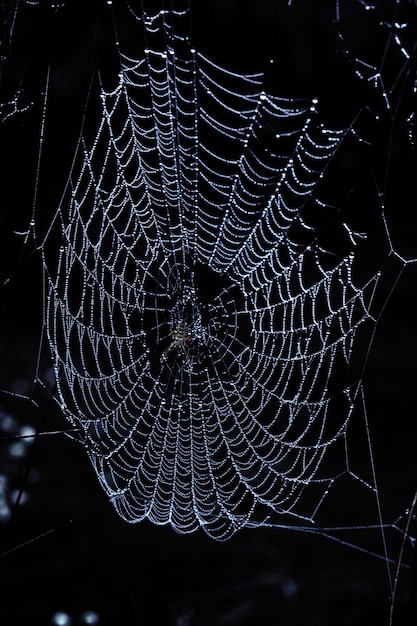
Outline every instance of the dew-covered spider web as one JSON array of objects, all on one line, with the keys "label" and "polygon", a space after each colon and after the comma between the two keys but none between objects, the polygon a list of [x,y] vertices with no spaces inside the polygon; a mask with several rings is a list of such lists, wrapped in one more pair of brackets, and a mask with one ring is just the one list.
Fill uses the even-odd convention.
[{"label": "dew-covered spider web", "polygon": [[[382,557],[393,577],[410,520],[403,505],[386,498],[380,488],[363,378],[374,333],[390,294],[415,258],[412,211],[415,200],[415,6],[412,2],[346,3],[335,0],[326,8],[329,36],[323,43],[325,71],[309,83],[301,72],[311,61],[307,47],[295,77],[290,75],[290,39],[277,28],[276,38],[247,69],[238,68],[238,52],[225,63],[221,57],[222,42],[210,56],[206,38],[193,27],[193,10],[186,2],[98,3],[100,19],[94,42],[99,52],[79,73],[80,106],[59,119],[64,90],[53,64],[45,64],[38,95],[33,83],[2,100],[3,125],[19,123],[29,114],[39,118],[30,218],[22,212],[13,231],[23,250],[18,264],[39,255],[43,270],[43,357],[49,353],[55,376],[54,398],[86,452],[107,497],[121,518],[132,524],[146,519],[185,534],[201,529],[212,538],[224,541],[242,528],[283,527],[324,535]],[[282,3],[282,24],[291,32],[306,6],[295,2]],[[28,2],[25,10],[57,15],[65,6]],[[372,33],[372,45],[367,49],[351,25],[357,20]],[[9,15],[10,34],[18,38],[19,10]],[[62,149],[53,131],[68,123]],[[35,383],[40,386],[40,355]]]}]

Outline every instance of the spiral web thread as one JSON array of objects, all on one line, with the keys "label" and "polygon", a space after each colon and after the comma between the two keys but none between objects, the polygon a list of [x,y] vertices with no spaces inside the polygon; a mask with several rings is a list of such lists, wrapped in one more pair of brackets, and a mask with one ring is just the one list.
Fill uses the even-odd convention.
[{"label": "spiral web thread", "polygon": [[240,75],[218,66],[193,48],[188,33],[188,10],[163,10],[139,18],[146,41],[143,57],[133,58],[121,52],[118,84],[110,91],[100,83],[101,113],[95,131],[80,138],[67,188],[57,216],[63,238],[56,267],[43,255],[48,285],[46,329],[55,364],[59,402],[66,417],[84,433],[82,439],[97,476],[119,515],[129,523],[148,519],[186,534],[201,527],[212,537],[225,540],[240,528],[271,524],[323,532],[320,514],[335,484],[356,485],[376,498],[377,524],[383,528],[374,474],[359,478],[349,465],[349,430],[361,397],[360,370],[375,320],[373,305],[381,276],[380,267],[363,280],[354,279],[356,251],[366,239],[325,196],[324,180],[329,166],[346,145],[366,145],[360,133],[361,117],[342,130],[321,124],[317,100],[289,100],[266,91],[264,74]]}]

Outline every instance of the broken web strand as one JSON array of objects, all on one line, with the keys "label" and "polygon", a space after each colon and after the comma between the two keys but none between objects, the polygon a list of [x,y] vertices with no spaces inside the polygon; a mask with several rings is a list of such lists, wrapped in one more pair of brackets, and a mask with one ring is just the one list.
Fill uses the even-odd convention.
[{"label": "broken web strand", "polygon": [[[413,58],[415,51],[415,44],[410,47],[406,44],[408,27],[407,20],[407,7],[399,2],[395,3],[392,13],[392,20],[381,19],[381,7],[361,2],[366,11],[375,15],[387,32],[387,42],[383,56],[379,65],[364,62],[348,52],[348,46],[339,27],[338,33],[348,57],[358,77],[364,82],[371,84],[385,104],[386,113],[393,122],[402,118],[409,127],[408,134],[409,143],[408,147],[415,156],[415,140],[413,124],[415,104],[415,88],[411,103],[406,94],[406,85],[415,73],[415,65]],[[416,262],[414,246],[398,251],[391,235],[389,224],[385,211],[387,199],[387,190],[390,183],[390,168],[395,157],[389,147],[387,154],[385,174],[382,185],[374,177],[375,185],[378,191],[382,206],[382,218],[391,254],[401,260],[405,269]],[[393,525],[403,534],[402,543],[399,553],[396,570],[392,574],[388,571],[391,590],[390,624],[394,623],[396,597],[399,578],[407,544],[415,553],[415,542],[411,528],[414,517],[415,497],[412,506],[406,513],[404,531],[404,516],[398,517],[398,524]],[[397,55],[397,64],[401,67],[393,77],[387,70],[388,79],[384,78],[385,70],[394,56]],[[339,1],[336,5],[336,24],[341,25]],[[394,123],[391,127],[389,142],[390,146],[394,146]],[[367,425],[367,430],[370,450],[372,450],[370,429]],[[410,603],[414,606],[416,601],[412,599],[413,590],[410,590]],[[377,486],[375,469],[373,467],[374,483]],[[387,544],[384,538],[384,550],[387,555]],[[410,110],[404,109],[402,98]],[[377,509],[381,510],[381,505],[379,500]],[[398,281],[403,270],[398,274]],[[394,284],[390,293],[396,288]],[[362,404],[365,408],[365,398]],[[378,489],[375,494],[378,498]]]},{"label": "broken web strand", "polygon": [[403,563],[403,556],[406,551],[406,544],[411,541],[413,549],[413,558],[414,562],[411,567],[411,577],[409,597],[410,595],[410,606],[409,611],[410,619],[412,619],[416,612],[416,576],[415,567],[416,551],[415,538],[412,532],[412,527],[413,519],[415,519],[415,512],[417,501],[417,493],[416,491],[410,509],[407,513],[407,521],[400,551],[395,572],[391,595],[390,612],[390,617],[389,626],[393,626],[396,606],[397,592],[399,585],[401,570]]},{"label": "broken web strand", "polygon": [[[380,22],[386,32],[386,45],[380,64],[367,63],[349,52],[349,47],[339,27],[338,33],[348,58],[355,70],[356,75],[365,83],[372,85],[376,93],[385,104],[385,113],[393,122],[390,133],[385,170],[385,176],[381,178],[382,184],[376,180],[374,173],[374,181],[382,204],[382,219],[391,254],[402,262],[405,269],[416,262],[415,247],[409,246],[402,249],[398,248],[398,241],[393,241],[385,209],[390,182],[390,169],[395,159],[391,146],[395,146],[394,122],[402,118],[409,127],[407,132],[409,141],[408,147],[415,156],[415,138],[413,124],[415,105],[415,88],[411,98],[407,94],[407,84],[415,74],[415,63],[413,59],[415,52],[415,42],[410,46],[410,38],[407,38],[409,28],[407,6],[400,2],[392,6],[391,19],[381,18],[382,12],[380,6],[361,2],[362,6]],[[415,498],[410,510],[406,512],[406,529],[400,531],[400,519],[397,528],[400,532],[404,532],[393,584],[390,614],[390,624],[393,623],[396,594],[400,568],[403,564],[403,559],[406,543],[415,551],[413,534],[410,529],[414,515]],[[393,77],[388,68],[396,54],[397,64],[400,68]],[[336,24],[342,25],[340,10],[341,3],[336,2]],[[369,427],[367,427],[369,442],[371,438]],[[391,292],[395,291],[393,285]],[[398,275],[398,280],[403,270]],[[388,80],[384,75],[388,74]]]},{"label": "broken web strand", "polygon": [[[218,310],[221,312],[224,307],[223,302],[223,296],[226,295],[228,297],[233,298],[233,287],[237,284],[239,284],[239,278],[245,274],[238,273],[242,271],[240,268],[242,263],[246,263],[246,266],[250,265],[255,266],[258,261],[260,269],[259,272],[250,277],[250,281],[257,281],[249,284],[247,291],[244,295],[248,297],[248,304],[242,305],[240,309],[238,309],[235,315],[247,322],[250,329],[250,322],[252,326],[258,334],[258,337],[252,351],[252,359],[248,362],[253,364],[252,367],[255,367],[257,360],[270,360],[272,363],[274,352],[274,345],[269,341],[268,334],[263,328],[266,319],[270,327],[273,323],[274,319],[272,313],[269,313],[272,307],[264,305],[263,309],[264,313],[262,313],[262,307],[260,303],[250,299],[250,295],[253,291],[253,287],[256,286],[258,293],[260,292],[262,297],[266,292],[269,297],[271,293],[267,291],[262,292],[262,285],[268,285],[268,276],[263,276],[261,275],[267,271],[264,267],[275,270],[278,266],[284,275],[280,288],[287,294],[282,300],[286,303],[286,314],[289,318],[297,319],[298,314],[296,310],[296,305],[291,304],[296,301],[297,297],[296,295],[295,300],[293,294],[287,295],[291,285],[291,271],[286,269],[285,265],[277,265],[280,261],[279,257],[272,255],[267,261],[269,264],[262,265],[262,256],[258,257],[243,243],[241,250],[242,250],[242,254],[240,256],[240,265],[235,264],[235,275],[236,283],[231,287],[226,286],[220,294],[218,298]],[[217,188],[217,198],[223,198],[224,204],[229,203],[229,209],[228,220],[221,220],[222,216],[220,215],[219,224],[223,224],[223,228],[219,227],[216,232],[216,238],[212,234],[209,216],[211,215],[209,211],[205,213],[201,211],[201,219],[195,221],[198,223],[209,225],[204,227],[200,237],[200,256],[199,258],[201,262],[207,261],[207,256],[206,247],[217,250],[217,257],[213,252],[211,259],[219,262],[225,268],[233,268],[232,264],[226,267],[226,263],[231,262],[230,256],[234,255],[236,251],[236,237],[230,225],[229,220],[235,219],[239,225],[239,217],[242,219],[239,213],[239,204],[242,199],[250,206],[250,201],[248,201],[246,197],[242,197],[241,189],[239,191],[239,184],[242,184],[242,180],[239,180],[238,176],[234,177],[236,183],[233,188],[225,187],[226,183],[227,177],[221,176],[222,172],[214,169],[215,181]],[[162,269],[163,282],[168,286],[168,290],[172,292],[181,291],[183,281],[177,276],[178,272],[178,268],[186,267],[188,264],[183,253],[185,248],[182,244],[179,245],[178,239],[175,235],[176,230],[173,222],[171,222],[165,231],[165,234],[161,236],[161,239],[166,238],[162,247],[169,250],[174,250],[176,257],[165,264]],[[178,410],[174,404],[175,395],[182,396],[183,392],[179,389],[182,385],[185,390],[190,378],[187,373],[178,374],[178,369],[184,369],[181,358],[175,358],[166,366],[169,367],[169,381],[167,384],[171,385],[170,389],[174,389],[174,391],[168,394],[168,401],[170,404],[170,411],[175,412]],[[222,350],[224,350],[225,342],[218,339],[218,331],[214,332],[214,329],[205,341],[210,341],[218,347],[218,352],[220,356],[217,361],[215,361],[214,373],[215,377],[221,381],[225,371],[227,371],[225,366],[230,367],[234,357],[235,344],[230,341],[229,348],[223,353],[227,356],[223,356]],[[79,251],[74,246],[73,241],[75,241],[79,232],[83,231],[82,227],[80,228],[77,222],[82,223],[83,217],[78,218],[76,215],[76,208],[73,230],[69,238],[68,251],[64,250],[65,254],[69,254],[69,250],[71,250],[72,258],[70,258],[69,264],[65,267],[70,268],[76,264],[77,253],[79,257]],[[159,311],[156,322],[153,326],[156,328],[162,328],[161,337],[164,332],[164,337],[168,338],[170,322],[164,318],[164,312],[166,309],[166,304],[160,306],[159,309],[155,309],[145,303],[143,308],[149,316],[152,316],[152,312],[155,310]],[[330,294],[330,292],[337,283],[343,281],[340,277],[340,281],[336,272],[333,274],[326,269],[322,269],[321,288],[317,288],[317,295],[324,291],[324,294]],[[84,391],[80,394],[77,394],[78,409],[85,410],[84,405],[88,402],[90,407],[91,405],[89,398],[95,393],[94,384],[90,385],[85,383]],[[297,333],[293,325],[294,321],[290,319],[288,330],[290,340],[287,339],[287,346],[285,346],[285,350],[297,349]],[[212,389],[211,395],[212,399],[215,404],[219,403],[220,399],[227,396],[228,390],[224,393],[225,384],[222,389],[220,386]],[[149,183],[153,189],[157,189],[158,181],[151,176],[155,176],[155,167],[150,159],[148,162]],[[187,296],[182,296],[179,299],[180,304],[177,305],[177,309],[184,309],[184,307],[190,307],[190,300],[188,296],[192,299],[191,291],[192,287],[186,289]],[[294,167],[288,166],[288,177],[290,178],[289,187],[291,190],[291,194],[294,190],[294,181],[298,178],[296,169]],[[77,375],[76,367],[72,367],[76,364],[66,360],[67,356],[61,361],[68,370],[74,369],[73,380],[77,380]],[[235,332],[232,336],[241,349],[245,346],[245,342],[239,334]],[[128,184],[126,184],[121,177],[118,188],[120,192],[120,186],[127,188],[136,186],[132,184],[133,178],[128,180]],[[145,271],[150,282],[152,282],[153,274],[153,268],[149,265],[145,265]],[[287,363],[287,371],[283,370],[282,381],[290,380],[291,368]],[[250,171],[251,162],[247,158],[243,157],[240,167],[245,167],[249,173]],[[78,192],[78,188],[76,185],[75,190],[75,194],[80,200],[80,207],[82,206],[83,202],[86,203],[85,197],[83,197],[81,192]],[[81,344],[81,337],[83,340],[87,336],[85,349],[87,349],[90,338],[87,332],[83,331],[84,334],[80,334],[78,340]],[[221,164],[229,171],[233,171],[233,159],[230,163],[226,160]],[[285,108],[287,103],[284,98],[281,103],[281,108],[283,113],[284,121],[289,116],[285,114]],[[63,300],[64,304],[63,309],[66,311],[70,310],[69,299],[66,303],[65,298],[70,298],[70,296],[66,295]],[[344,263],[342,262],[340,266],[340,276],[342,276],[342,272],[349,268],[349,263]],[[270,209],[269,219],[273,220],[278,208],[274,205],[274,209]],[[225,324],[224,320],[228,316],[223,314],[223,316],[219,315],[220,321],[216,320],[220,326],[220,327]],[[116,266],[114,261],[112,259],[108,265],[113,273],[115,273]],[[286,209],[290,214],[290,208],[281,204],[278,215],[280,211],[285,214]],[[265,394],[263,400],[268,397],[271,393],[267,383],[265,386]],[[182,460],[178,465],[180,470],[187,468],[186,461]],[[255,183],[254,179],[248,176],[245,184],[249,185]],[[122,235],[126,234],[116,229],[115,230],[118,240],[122,240],[121,234]],[[106,108],[106,115],[108,115],[110,120],[110,130],[113,123],[112,116]],[[266,94],[262,94],[262,102],[270,104],[268,101],[268,97]],[[158,408],[158,404],[152,405],[146,405],[146,410]],[[364,308],[364,318],[368,318],[368,303]],[[178,428],[175,432],[178,441],[182,434],[180,429]],[[214,180],[208,176],[211,170],[208,164],[205,166],[208,173],[207,177],[209,181]],[[348,309],[348,305],[344,302],[340,310],[346,312]],[[358,236],[354,236],[351,230],[347,229],[348,235],[355,240]],[[276,302],[272,309],[272,310],[279,311],[280,307]],[[258,417],[255,409],[251,408],[253,412],[249,414],[253,417]],[[157,223],[164,219],[163,214],[161,209],[161,215],[156,220]],[[61,343],[62,340],[54,338],[53,341],[55,341],[61,345],[65,344],[65,341]],[[302,515],[296,513],[294,519],[302,520]],[[163,402],[167,398],[161,397],[157,397],[157,401]],[[208,413],[204,422],[204,428],[206,423],[210,422]],[[258,96],[255,93],[251,105],[252,107]],[[222,133],[231,132],[225,126],[222,131]],[[249,113],[253,120],[254,118],[253,107]],[[88,145],[84,144],[84,150],[88,153],[89,149]],[[255,243],[260,241],[260,235],[254,238]],[[283,249],[288,242],[284,237],[283,242]],[[198,240],[195,234],[193,240],[197,242],[195,245],[197,247]],[[133,80],[137,80],[132,71],[129,77],[133,76]],[[98,348],[93,358],[95,359],[99,353]],[[234,410],[235,408],[242,405],[235,403],[233,406]],[[146,352],[146,333],[144,336],[145,350]],[[154,85],[154,89],[158,89],[158,84],[157,81]],[[109,94],[104,94],[105,99],[109,100]],[[209,376],[203,376],[203,380],[209,380]],[[141,397],[137,399],[145,402],[145,397]],[[319,459],[318,456],[315,460],[318,468]],[[117,139],[110,140],[113,144],[117,143]],[[213,314],[214,315],[212,311],[208,314],[209,320]],[[85,240],[88,239],[88,233],[84,233]],[[184,453],[186,456],[187,448],[184,444]],[[152,132],[150,128],[145,129],[149,134]],[[101,438],[102,433],[97,429],[97,433]],[[220,68],[219,75],[225,77]],[[292,252],[295,258],[297,254],[297,250]],[[320,415],[318,413],[316,423],[319,422]],[[220,238],[219,233],[222,233],[221,237],[224,237],[223,242]],[[182,256],[181,261],[178,261],[178,255]],[[212,156],[216,156],[213,151],[209,154]],[[199,63],[203,64],[204,62],[202,57]],[[91,168],[94,176],[94,164]],[[167,179],[169,184],[174,184],[172,181]],[[211,201],[213,207],[217,204],[213,201]],[[127,289],[129,289],[131,285],[127,282]],[[358,298],[360,301],[360,289],[358,292]],[[243,374],[240,374],[241,377],[239,381],[243,380]],[[196,489],[195,485],[191,491],[195,492]],[[233,141],[231,141],[229,146],[233,147]],[[172,214],[170,211],[169,215],[174,214],[174,209],[172,209]],[[300,292],[299,296],[307,297]],[[128,440],[126,438],[121,441],[124,443]],[[232,125],[232,133],[236,130]],[[132,407],[136,410],[139,406],[139,405]],[[227,73],[228,81],[231,74]],[[98,276],[98,270],[95,268],[96,275]],[[162,430],[157,434],[161,437]],[[161,124],[163,119],[163,114],[161,114]],[[168,142],[173,140],[168,136]],[[259,164],[262,164],[262,161],[255,161]],[[169,473],[169,467],[164,469]],[[247,127],[243,124],[242,130]],[[293,132],[299,132],[300,129],[297,129]],[[307,477],[307,482],[310,482],[310,478]],[[234,199],[238,197],[239,203]],[[298,499],[293,503],[297,505]],[[245,361],[243,365],[247,366],[248,365]],[[291,221],[291,217],[289,217],[287,221]],[[142,285],[147,287],[144,281]],[[346,351],[350,356],[350,350]],[[331,358],[330,363],[335,362]],[[85,361],[82,365],[88,365]],[[225,437],[225,431],[221,434]],[[242,441],[244,441],[244,435],[242,435]],[[255,307],[256,313],[252,312]],[[178,355],[172,354],[173,358]],[[317,448],[318,439],[315,443]],[[159,512],[156,516],[156,519],[158,519]],[[211,63],[207,62],[209,68]],[[235,77],[237,82],[240,80],[236,77]],[[154,298],[159,297],[157,293]],[[262,328],[262,331],[256,330],[260,328]],[[208,439],[208,435],[206,433],[206,440]],[[285,382],[282,383],[285,389]],[[342,426],[341,433],[343,432],[343,424]],[[156,23],[156,19],[151,20]],[[216,86],[216,81],[214,81],[214,86]],[[301,137],[306,136],[301,133]],[[120,140],[122,135],[118,135]],[[155,196],[156,201],[159,196]],[[278,228],[275,224],[273,228]],[[123,241],[121,248],[123,251]],[[310,517],[314,519],[314,514]],[[179,168],[178,163],[175,167]],[[55,283],[54,287],[58,290]],[[324,369],[324,363],[321,368]],[[151,377],[153,380],[153,376],[151,372]],[[300,444],[299,446],[300,450],[302,447]],[[176,466],[173,463],[171,467]],[[332,155],[327,158],[331,159]],[[322,503],[323,499],[318,502]],[[277,98],[274,102],[278,102]],[[211,165],[211,161],[207,162]],[[73,171],[77,171],[75,167]],[[88,174],[86,174],[86,178],[88,178]],[[111,201],[115,201],[113,197]],[[266,211],[263,215],[267,215]],[[62,263],[68,262],[64,260]],[[147,365],[146,361],[142,361]],[[157,51],[159,56],[160,51]],[[106,131],[102,130],[103,134]],[[313,140],[312,145],[315,145]],[[181,232],[181,227],[178,231]],[[232,334],[235,331],[231,330]],[[244,339],[247,339],[246,334]],[[68,285],[71,284],[69,280]],[[281,308],[285,309],[283,305]],[[202,331],[205,330],[203,326]],[[51,274],[54,275],[55,271]],[[116,300],[113,295],[111,296]],[[204,342],[201,343],[205,346]],[[197,429],[196,433],[199,434]],[[157,341],[153,343],[159,343]],[[199,451],[197,448],[197,454]],[[153,464],[155,461],[153,458]],[[318,362],[321,363],[320,359]],[[232,135],[232,140],[234,136]],[[264,232],[269,232],[265,230]]]},{"label": "broken web strand", "polygon": [[[27,352],[31,351],[31,362],[25,366],[31,373],[26,372],[21,379],[12,380],[11,389],[1,388],[1,465],[6,474],[1,476],[0,516],[3,524],[12,527],[19,508],[31,500],[37,473],[35,458],[39,441],[42,437],[63,434],[73,437],[81,429],[64,427],[60,430],[48,429],[48,421],[51,422],[52,406],[54,402],[54,384],[50,378],[50,357],[45,348],[45,325],[43,321],[37,341],[37,345],[27,345]],[[5,294],[11,284],[17,283],[29,265],[37,266],[37,254],[42,250],[54,222],[52,219],[47,231],[39,236],[38,229],[38,219],[39,214],[38,197],[44,153],[45,128],[49,121],[47,113],[49,105],[50,81],[51,68],[48,64],[45,71],[44,87],[39,94],[26,93],[23,86],[17,90],[15,98],[1,105],[1,122],[6,125],[9,119],[20,118],[23,127],[25,115],[39,108],[39,131],[35,131],[40,143],[33,159],[35,165],[34,182],[30,216],[24,224],[19,216],[20,225],[10,235],[18,242],[15,249],[11,246],[12,258],[16,258],[15,264],[7,258],[3,268]],[[5,551],[2,555],[18,549],[54,532],[55,528],[40,533],[34,538]],[[2,75],[7,73],[7,58],[2,58]],[[32,292],[29,288],[28,297],[30,314],[33,315],[33,303],[29,296]],[[11,35],[18,12],[17,7],[13,14],[13,23],[10,30]],[[45,276],[43,276],[43,302],[46,302]],[[29,54],[34,51],[29,47],[27,66],[34,60]],[[23,415],[25,420],[18,424],[15,415]],[[14,369],[14,359],[11,366],[7,361],[5,369]],[[24,206],[18,208],[24,218]],[[7,470],[13,459],[14,465],[12,470]],[[7,298],[1,304],[7,309]],[[8,532],[3,537],[7,543]],[[42,318],[45,319],[45,303]],[[42,279],[40,272],[35,278]],[[54,426],[57,427],[55,414]],[[24,230],[21,224],[28,226]],[[26,378],[30,380],[30,384],[26,383]],[[38,318],[37,312],[33,317]]]}]

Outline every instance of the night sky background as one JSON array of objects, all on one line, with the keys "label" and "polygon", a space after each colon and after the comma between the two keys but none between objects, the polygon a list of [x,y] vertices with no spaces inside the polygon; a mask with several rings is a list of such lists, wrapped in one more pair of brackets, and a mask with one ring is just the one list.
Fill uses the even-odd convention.
[{"label": "night sky background", "polygon": [[[42,317],[42,286],[40,261],[30,240],[22,252],[21,239],[12,232],[27,230],[33,204],[47,67],[51,63],[44,150],[40,171],[38,224],[39,232],[46,228],[62,191],[75,145],[93,69],[102,63],[111,75],[113,39],[109,8],[103,0],[50,3],[0,2],[2,57],[0,103],[7,103],[20,88],[19,108],[33,102],[26,112],[6,117],[12,106],[3,105],[1,129],[0,230],[2,290],[0,340],[0,388],[25,396],[32,394],[40,408],[3,392],[0,397],[0,474],[7,477],[9,501],[18,500],[11,517],[0,524],[0,623],[5,626],[50,625],[57,611],[67,612],[74,624],[87,624],[86,611],[93,611],[101,625],[152,626],[370,626],[389,625],[390,595],[384,561],[317,536],[276,529],[243,530],[226,543],[217,543],[200,533],[182,537],[167,527],[159,528],[146,522],[131,526],[119,519],[98,484],[83,448],[64,434],[39,437],[33,446],[13,438],[27,424],[41,431],[67,430],[68,425],[51,400],[53,379],[46,349],[38,366],[41,382],[34,382]],[[213,0],[203,3],[191,3],[195,47],[219,64],[237,71],[251,72],[266,69],[270,58],[276,59],[267,81],[276,94],[288,97],[318,97],[323,122],[336,127],[347,126],[357,110],[366,107],[383,115],[374,156],[376,169],[386,184],[386,213],[394,247],[405,258],[416,258],[416,146],[412,114],[415,110],[415,56],[406,63],[386,43],[393,22],[408,24],[401,32],[414,55],[417,38],[417,11],[414,2],[379,1],[379,11],[366,11],[361,2],[293,0],[292,6],[281,0]],[[416,425],[416,266],[407,265],[390,295],[393,282],[389,274],[379,298],[385,303],[364,374],[364,382],[379,488],[404,509],[410,508],[417,485]],[[417,624],[414,584],[417,572],[402,568],[394,603],[393,626]],[[393,92],[394,111],[388,116],[378,92],[355,74],[357,57],[381,67],[388,85],[397,85]],[[131,48],[131,22],[123,1],[112,2],[122,36]],[[335,24],[336,6],[340,6],[342,41]],[[351,210],[366,214],[368,205],[365,199]],[[364,253],[364,262],[372,266],[373,246]],[[344,163],[341,173],[350,172],[350,163]],[[0,506],[4,482],[0,480]],[[390,153],[389,169],[383,169]],[[407,563],[413,559],[407,548]],[[339,181],[333,183],[336,196]]]}]

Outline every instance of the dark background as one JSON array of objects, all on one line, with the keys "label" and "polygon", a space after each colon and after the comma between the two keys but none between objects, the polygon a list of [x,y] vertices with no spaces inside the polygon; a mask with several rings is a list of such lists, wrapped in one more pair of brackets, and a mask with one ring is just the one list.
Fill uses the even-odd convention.
[{"label": "dark background", "polygon": [[[147,523],[130,526],[119,519],[101,491],[83,448],[64,435],[45,436],[15,453],[21,427],[31,423],[39,431],[64,430],[69,427],[50,398],[54,383],[46,351],[37,367],[42,311],[41,270],[33,237],[23,249],[13,231],[27,229],[33,204],[47,68],[50,64],[45,152],[42,156],[38,236],[53,214],[76,142],[92,69],[105,60],[111,63],[113,39],[106,2],[55,3],[43,2],[33,6],[3,2],[3,65],[1,101],[6,103],[20,87],[19,107],[35,102],[27,111],[2,122],[2,199],[1,222],[3,279],[11,279],[2,290],[1,388],[37,399],[39,410],[23,399],[2,393],[2,439],[0,451],[0,471],[7,479],[7,499],[21,499],[0,528],[2,540],[0,622],[5,625],[50,624],[56,611],[64,611],[79,625],[86,610],[96,611],[101,624],[201,626],[287,626],[389,624],[390,592],[385,561],[320,537],[275,529],[244,530],[226,543],[215,543],[201,532],[187,537]],[[387,46],[389,27],[397,20],[406,24],[407,49],[414,50],[416,15],[413,3],[380,2],[380,11],[366,11],[360,2],[339,3],[283,2],[270,0],[237,2],[192,3],[194,37],[198,48],[221,65],[246,72],[264,69],[272,56],[276,61],[268,80],[277,94],[289,97],[319,97],[323,122],[338,127],[346,126],[358,110],[368,105],[384,116],[380,131],[381,168],[390,152],[389,168],[379,175],[386,185],[386,214],[395,247],[406,258],[415,258],[415,161],[411,143],[406,142],[414,128],[404,122],[415,109],[410,86],[416,73],[413,61],[407,64],[409,80],[404,80],[402,59]],[[380,297],[386,305],[379,320],[364,379],[379,491],[396,500],[403,512],[411,505],[416,485],[416,407],[415,388],[417,335],[415,327],[416,268],[407,264],[389,298],[392,282],[388,278]],[[394,600],[394,626],[415,623],[412,570],[402,569]],[[379,92],[355,74],[358,57],[378,66],[392,88],[394,109],[388,114]],[[131,46],[131,23],[113,2],[121,32]],[[335,26],[336,6],[340,7],[342,41]],[[412,562],[408,549],[404,562]]]}]

